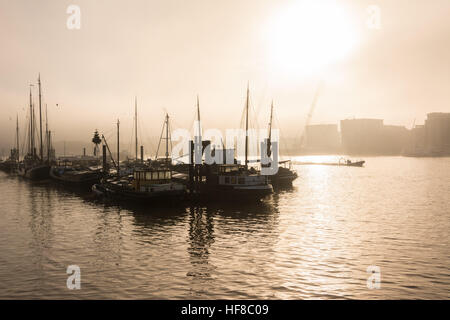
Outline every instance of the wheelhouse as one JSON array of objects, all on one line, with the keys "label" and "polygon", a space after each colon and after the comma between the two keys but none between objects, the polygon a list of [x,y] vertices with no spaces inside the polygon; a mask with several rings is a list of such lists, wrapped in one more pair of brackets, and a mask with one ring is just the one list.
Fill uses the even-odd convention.
[{"label": "wheelhouse", "polygon": [[268,177],[263,175],[255,174],[248,174],[244,167],[239,165],[229,164],[231,165],[222,165],[218,167],[218,185],[241,186],[250,186],[263,185],[268,184]]},{"label": "wheelhouse", "polygon": [[158,184],[162,183],[166,183],[172,179],[172,173],[170,170],[164,169],[153,169],[151,170],[135,170],[133,173],[133,177],[135,181],[142,183]]}]

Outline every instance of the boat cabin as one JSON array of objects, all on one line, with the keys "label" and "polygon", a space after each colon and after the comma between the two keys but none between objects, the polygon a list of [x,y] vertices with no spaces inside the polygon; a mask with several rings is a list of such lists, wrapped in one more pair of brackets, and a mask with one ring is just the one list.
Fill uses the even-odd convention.
[{"label": "boat cabin", "polygon": [[155,169],[135,170],[133,173],[133,188],[138,191],[142,191],[152,185],[166,184],[170,183],[172,178],[172,171],[165,168]]},{"label": "boat cabin", "polygon": [[217,183],[220,185],[233,186],[248,186],[263,185],[268,184],[268,177],[263,175],[255,174],[250,174],[243,166],[231,164],[226,165],[220,165],[218,168],[218,179]]}]

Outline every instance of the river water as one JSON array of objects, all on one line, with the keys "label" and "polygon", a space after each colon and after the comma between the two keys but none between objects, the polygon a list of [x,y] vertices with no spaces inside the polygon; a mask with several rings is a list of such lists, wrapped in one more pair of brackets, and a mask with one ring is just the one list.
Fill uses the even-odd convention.
[{"label": "river water", "polygon": [[[101,299],[106,298],[179,299],[450,299],[450,158],[430,158],[374,157],[366,159],[366,168],[308,165],[294,166],[299,175],[292,188],[277,191],[274,195],[255,205],[213,203],[198,206],[142,207],[101,202],[93,198],[89,192],[70,190],[47,182],[33,183],[0,172],[0,298],[46,298]],[[81,275],[81,290],[68,290],[66,283],[69,276],[66,272],[69,265],[79,266]],[[380,271],[368,287],[368,266]],[[323,157],[298,157],[299,161],[323,161]]]}]

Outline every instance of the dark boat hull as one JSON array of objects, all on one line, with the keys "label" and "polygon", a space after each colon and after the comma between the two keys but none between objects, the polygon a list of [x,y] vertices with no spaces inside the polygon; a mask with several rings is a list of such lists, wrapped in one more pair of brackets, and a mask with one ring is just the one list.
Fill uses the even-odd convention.
[{"label": "dark boat hull", "polygon": [[344,164],[347,166],[360,167],[362,167],[364,165],[365,161],[359,161],[357,162],[348,163]]},{"label": "dark boat hull", "polygon": [[270,178],[271,184],[274,186],[283,185],[287,185],[292,184],[295,179],[297,179],[298,176],[295,174],[291,174],[293,175],[275,175]]},{"label": "dark boat hull", "polygon": [[21,169],[19,173],[25,178],[32,180],[44,180],[49,178],[49,176],[50,166],[46,165],[40,165],[32,167],[29,168]]},{"label": "dark boat hull", "polygon": [[3,171],[7,173],[13,173],[17,172],[17,163],[13,162],[6,161],[1,163],[0,164],[0,170]]},{"label": "dark boat hull", "polygon": [[294,180],[297,179],[298,175],[296,172],[284,167],[279,167],[279,169],[277,173],[268,177],[270,177],[271,184],[274,186],[278,186],[291,185]]},{"label": "dark boat hull", "polygon": [[118,188],[110,187],[106,185],[100,184],[93,184],[92,190],[96,195],[105,197],[113,199],[119,201],[133,201],[138,202],[161,203],[166,203],[172,205],[177,203],[185,198],[186,194],[185,190],[176,190],[164,191],[153,193],[137,192],[129,190]]},{"label": "dark boat hull", "polygon": [[75,176],[71,175],[63,175],[65,174],[60,175],[58,174],[56,169],[52,168],[51,168],[49,172],[49,174],[50,178],[58,182],[69,185],[86,186],[90,185],[90,186],[97,183],[101,181],[102,176],[102,172],[90,172],[88,173]]}]

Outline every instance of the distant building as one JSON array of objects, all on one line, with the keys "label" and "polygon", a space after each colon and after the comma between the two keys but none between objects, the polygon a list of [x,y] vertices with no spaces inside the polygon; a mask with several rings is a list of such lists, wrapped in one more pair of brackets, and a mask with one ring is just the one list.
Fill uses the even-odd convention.
[{"label": "distant building", "polygon": [[403,126],[388,125],[384,125],[382,135],[383,142],[382,153],[389,155],[400,155],[404,152],[405,146],[407,142],[408,136],[408,130]]},{"label": "distant building", "polygon": [[320,125],[310,125],[306,126],[306,148],[308,152],[317,153],[334,153],[338,151],[340,146],[340,138],[338,130],[338,126],[335,124],[322,124]]},{"label": "distant building", "polygon": [[348,154],[377,154],[381,152],[382,146],[380,139],[383,125],[383,120],[379,119],[348,119],[340,121],[341,129],[341,138],[343,151]]},{"label": "distant building", "polygon": [[407,156],[425,156],[426,142],[425,125],[416,125],[414,128],[409,131],[409,134],[404,154]]},{"label": "distant building", "polygon": [[450,113],[429,113],[425,122],[425,148],[426,152],[430,155],[450,155]]},{"label": "distant building", "polygon": [[402,154],[408,136],[408,132],[406,128],[401,126],[384,125],[382,119],[348,119],[341,121],[341,138],[343,151],[348,154],[375,155],[398,155]]}]

